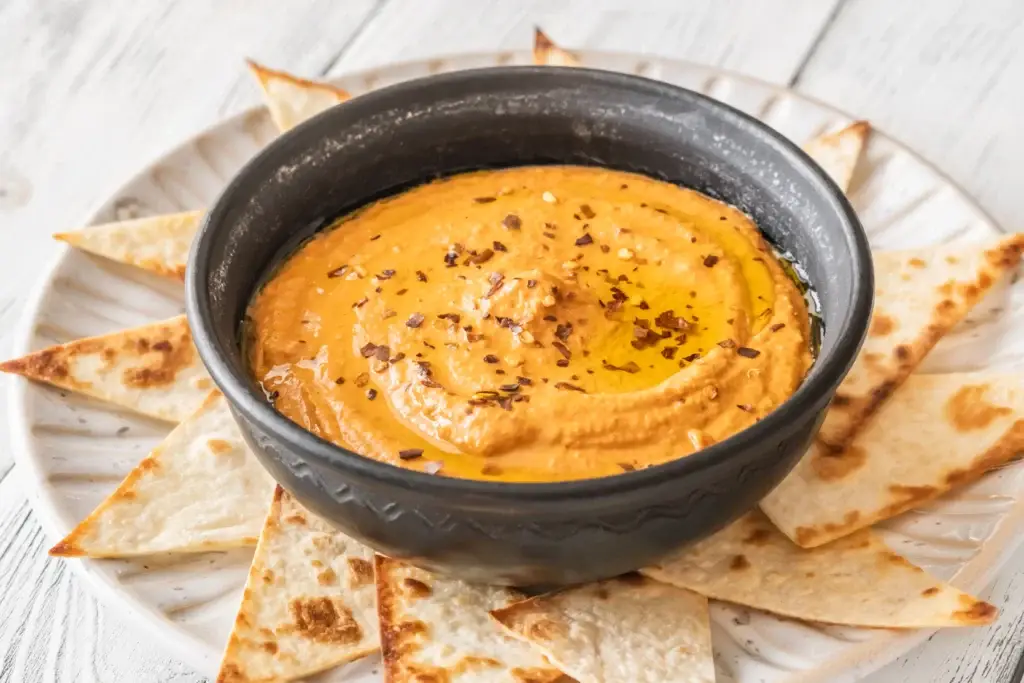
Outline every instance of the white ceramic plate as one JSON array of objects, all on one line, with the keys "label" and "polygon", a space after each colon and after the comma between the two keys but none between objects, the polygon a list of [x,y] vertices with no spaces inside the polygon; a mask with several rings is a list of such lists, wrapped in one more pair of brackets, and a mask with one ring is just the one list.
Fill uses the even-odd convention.
[{"label": "white ceramic plate", "polygon": [[[12,383],[11,415],[13,450],[33,496],[36,510],[54,540],[66,533],[100,501],[167,431],[167,427],[88,400],[18,380]],[[70,560],[104,599],[205,674],[214,675],[234,617],[251,556],[250,549],[230,552],[156,557],[134,560]],[[714,643],[720,683],[850,682],[896,658],[929,636],[925,631],[901,633],[808,625],[717,602],[712,609]],[[981,481],[923,510],[911,512],[883,525],[887,542],[914,562],[968,590],[982,589],[1020,541],[1013,529],[1024,514],[1024,462],[992,472]],[[876,131],[849,195],[877,249],[892,249],[991,236],[999,231],[990,219],[948,179],[898,143]],[[23,323],[19,352],[171,316],[182,311],[182,288],[135,270],[67,249],[48,270]],[[128,182],[89,220],[97,222],[208,206],[239,167],[277,134],[266,112],[260,108],[236,116],[191,139]],[[582,52],[584,64],[638,74],[701,91],[759,117],[798,143],[851,120],[846,114],[778,87],[704,66],[635,56]],[[1024,363],[1024,284],[996,294],[933,352],[922,370],[935,372]],[[531,56],[525,52],[471,55],[391,66],[338,79],[337,84],[356,94],[399,81],[445,71],[500,64],[527,64]],[[323,681],[380,682],[378,657],[317,677]]]}]

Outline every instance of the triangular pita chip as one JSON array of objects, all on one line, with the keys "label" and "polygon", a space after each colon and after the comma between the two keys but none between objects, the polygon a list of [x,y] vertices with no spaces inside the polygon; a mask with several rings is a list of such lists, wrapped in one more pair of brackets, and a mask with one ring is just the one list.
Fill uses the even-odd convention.
[{"label": "triangular pita chip", "polygon": [[386,683],[417,683],[428,680],[450,683],[547,683],[552,682],[565,683],[570,680],[526,644],[509,635],[489,617],[489,613],[526,597],[513,590],[501,587],[469,584],[457,580],[437,577],[426,571],[377,555],[376,570],[381,636]]},{"label": "triangular pita chip", "polygon": [[258,81],[263,91],[268,109],[275,124],[281,132],[286,131],[339,103],[346,101],[352,97],[345,91],[328,84],[302,79],[287,73],[268,69],[252,61],[248,61],[249,68]]},{"label": "triangular pita chip", "polygon": [[155,216],[98,225],[71,232],[54,234],[54,237],[82,250],[122,263],[132,265],[165,276],[183,279],[191,243],[204,214],[201,210],[181,213]]},{"label": "triangular pita chip", "polygon": [[941,582],[892,551],[868,528],[818,548],[804,549],[792,543],[761,512],[752,512],[714,535],[687,548],[659,564],[640,571],[652,578],[688,589],[714,599],[726,601],[793,618],[840,625],[894,628],[917,628],[978,625],[990,623],[996,616],[996,608]]},{"label": "triangular pita chip", "polygon": [[34,352],[26,356],[0,363],[0,371],[17,374],[67,390],[94,397],[150,417],[175,422],[185,419],[201,405],[213,386],[193,344],[186,317],[182,315],[171,319],[96,337],[84,338]]},{"label": "triangular pita chip", "polygon": [[164,552],[203,552],[255,544],[274,482],[246,446],[222,396],[214,390],[197,412],[178,425],[124,480],[117,489],[65,538],[50,550],[51,556],[124,557]]},{"label": "triangular pita chip", "polygon": [[804,145],[804,151],[821,166],[845,194],[849,189],[851,180],[866,144],[871,129],[868,121],[858,121],[838,131],[819,136]]},{"label": "triangular pita chip", "polygon": [[833,451],[817,443],[784,481],[761,502],[762,509],[782,531],[803,547],[817,546],[898,514],[972,480],[1024,450],[1024,373],[986,372],[940,375],[912,375],[844,450]]},{"label": "triangular pita chip", "polygon": [[259,541],[235,624],[224,655],[217,683],[260,683],[296,680],[365,656],[377,651],[379,634],[377,618],[372,552],[306,510],[278,486]]},{"label": "triangular pita chip", "polygon": [[572,53],[557,46],[539,27],[535,27],[534,36],[533,60],[536,65],[565,66],[573,67],[581,66],[581,61]]},{"label": "triangular pita chip", "polygon": [[950,244],[924,249],[874,253],[875,285],[875,303],[868,336],[853,366],[836,393],[819,434],[821,441],[835,449],[841,448],[924,358],[942,336],[959,323],[995,284],[1016,270],[1024,243],[1024,234],[973,244]]},{"label": "triangular pita chip", "polygon": [[533,645],[558,667],[581,683],[714,683],[715,677],[707,599],[695,593],[636,575],[625,576],[536,597],[492,612],[492,616],[513,633]]}]

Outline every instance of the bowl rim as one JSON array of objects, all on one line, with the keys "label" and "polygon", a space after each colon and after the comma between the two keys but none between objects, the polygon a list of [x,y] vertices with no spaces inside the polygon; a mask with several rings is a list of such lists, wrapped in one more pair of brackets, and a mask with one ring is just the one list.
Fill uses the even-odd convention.
[{"label": "bowl rim", "polygon": [[[868,238],[844,192],[798,145],[759,120],[731,106],[696,91],[641,76],[583,67],[509,65],[460,70],[408,80],[369,92],[320,113],[274,139],[237,172],[204,217],[191,247],[186,272],[186,311],[195,347],[214,382],[234,410],[297,454],[333,470],[342,471],[378,485],[416,491],[423,495],[449,494],[487,498],[508,502],[554,502],[626,493],[664,483],[722,463],[732,455],[746,452],[771,436],[795,430],[804,416],[833,392],[853,364],[867,334],[873,304],[874,274]],[[353,102],[372,107],[374,101],[402,94],[415,95],[441,85],[492,81],[515,76],[559,78],[625,90],[638,88],[660,96],[694,102],[712,116],[719,117],[773,146],[793,170],[812,183],[839,217],[855,278],[846,314],[834,328],[837,339],[827,355],[819,353],[807,377],[788,399],[758,422],[703,450],[639,470],[601,477],[549,482],[503,482],[432,475],[364,456],[319,437],[278,412],[252,388],[251,378],[237,375],[211,329],[214,324],[208,297],[208,264],[213,237],[230,206],[244,194],[265,161],[343,110]]]}]

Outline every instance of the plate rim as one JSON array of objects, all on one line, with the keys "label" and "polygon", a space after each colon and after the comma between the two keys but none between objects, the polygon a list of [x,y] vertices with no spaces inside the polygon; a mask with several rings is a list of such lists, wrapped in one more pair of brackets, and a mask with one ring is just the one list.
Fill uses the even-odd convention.
[{"label": "plate rim", "polygon": [[[133,624],[154,635],[160,633],[164,656],[172,655],[206,676],[219,661],[220,649],[184,629],[168,629],[169,622],[164,614],[136,599],[101,570],[95,559],[79,558],[72,563],[76,575],[83,578],[95,596]],[[30,381],[22,377],[9,377],[7,393],[10,446],[17,474],[27,486],[26,495],[38,520],[50,539],[63,537],[67,525],[33,453],[29,398]],[[817,668],[795,674],[792,681],[817,680],[828,674],[834,683],[857,680],[895,661],[932,636],[938,629],[927,628],[908,631],[889,638],[875,638]],[[862,120],[838,107],[788,87],[714,65],[670,57],[584,48],[572,50],[586,63],[595,59],[620,64],[615,70],[645,64],[697,70],[707,74],[707,79],[721,77],[801,100],[849,121]],[[349,81],[385,80],[413,67],[428,71],[427,75],[480,67],[473,62],[490,58],[494,66],[511,64],[518,59],[530,59],[533,51],[522,49],[465,52],[402,60],[362,68],[321,80],[342,87]],[[164,163],[167,159],[181,153],[198,140],[244,124],[245,120],[267,109],[265,104],[256,104],[202,128],[158,154],[95,203],[79,226],[84,228],[99,223],[124,191]],[[997,555],[970,573],[966,567],[955,575],[957,586],[980,591],[1005,565],[1009,557],[1024,543],[1024,536],[1009,533],[1024,517],[1024,503],[1016,505],[982,546],[978,555]],[[37,320],[55,282],[55,273],[76,250],[61,242],[30,289],[21,314],[12,334],[12,358],[31,352]],[[930,171],[996,233],[1008,233],[966,190],[940,167],[871,122],[872,135],[882,137]]]}]

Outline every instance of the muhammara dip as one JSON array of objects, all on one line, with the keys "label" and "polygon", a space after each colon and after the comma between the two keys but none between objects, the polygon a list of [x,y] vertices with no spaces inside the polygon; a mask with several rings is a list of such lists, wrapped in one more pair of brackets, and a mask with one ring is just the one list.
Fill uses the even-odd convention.
[{"label": "muhammara dip", "polygon": [[782,403],[796,390],[812,361],[808,314],[803,296],[746,214],[696,192],[637,175],[597,168],[548,166],[468,173],[422,186],[357,211],[298,249],[256,296],[249,311],[248,344],[252,370],[279,411],[315,434],[367,456],[406,467],[452,476],[516,481],[554,481],[612,475],[683,457],[746,428]]}]

